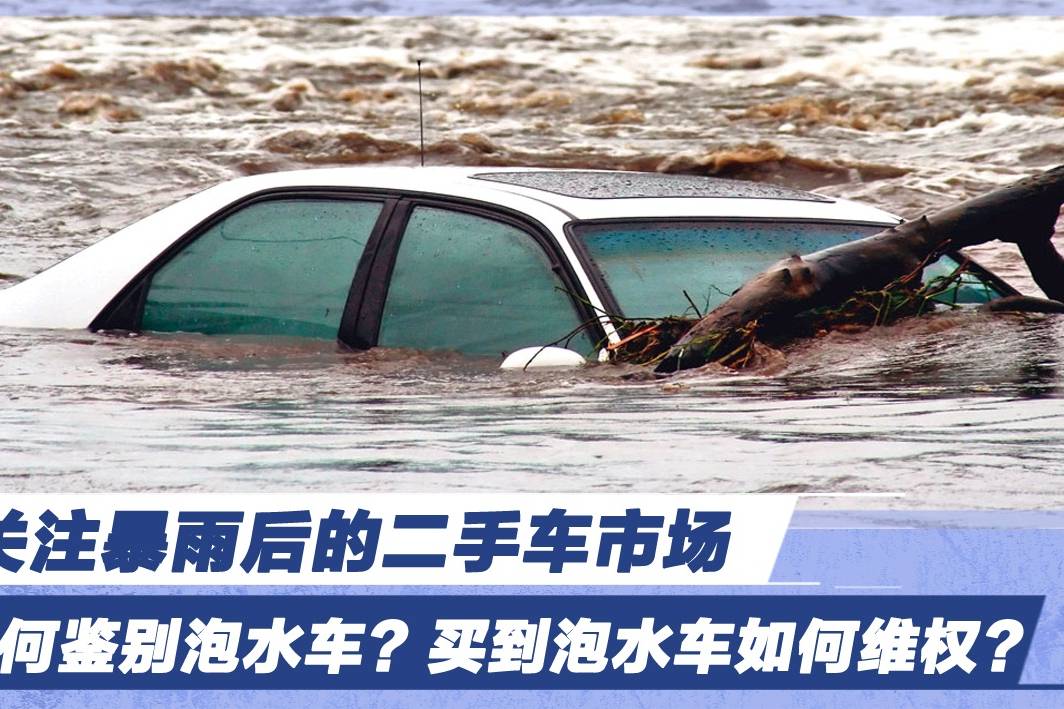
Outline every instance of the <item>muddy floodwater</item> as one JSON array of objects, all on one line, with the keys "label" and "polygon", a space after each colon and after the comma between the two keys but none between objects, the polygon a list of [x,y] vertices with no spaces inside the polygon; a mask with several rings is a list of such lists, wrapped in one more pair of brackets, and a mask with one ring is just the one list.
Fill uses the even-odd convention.
[{"label": "muddy floodwater", "polygon": [[[908,217],[1064,162],[1064,18],[696,18],[52,19],[0,17],[0,289],[148,214],[224,178],[270,170],[353,164],[415,164],[418,139],[414,59],[425,58],[428,163],[640,169],[758,179],[870,202]],[[1064,316],[944,313],[890,328],[795,343],[771,372],[740,374],[712,370],[661,382],[612,365],[565,372],[502,373],[496,361],[402,351],[341,352],[331,343],[0,330],[0,489],[7,491],[453,490],[863,493],[863,497],[811,498],[804,505],[845,507],[1058,508],[1064,500]],[[1037,294],[1014,247],[991,243],[972,254],[1026,293]]]}]

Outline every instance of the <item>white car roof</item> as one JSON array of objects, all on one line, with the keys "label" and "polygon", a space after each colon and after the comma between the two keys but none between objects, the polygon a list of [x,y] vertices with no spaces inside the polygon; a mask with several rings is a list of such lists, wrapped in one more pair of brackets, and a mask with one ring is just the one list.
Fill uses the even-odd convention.
[{"label": "white car roof", "polygon": [[227,192],[250,194],[258,191],[288,187],[325,187],[392,189],[470,199],[519,208],[526,199],[549,205],[577,220],[668,216],[677,217],[714,217],[802,219],[896,224],[898,217],[871,206],[773,185],[717,178],[656,173],[540,168],[484,167],[400,167],[376,166],[314,169],[276,172],[240,178],[224,183]]}]

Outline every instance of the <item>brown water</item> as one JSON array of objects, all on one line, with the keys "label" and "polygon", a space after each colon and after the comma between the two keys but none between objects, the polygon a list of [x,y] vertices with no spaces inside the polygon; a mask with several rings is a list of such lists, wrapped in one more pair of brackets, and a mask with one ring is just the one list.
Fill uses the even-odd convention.
[{"label": "brown water", "polygon": [[[413,59],[426,58],[429,163],[618,167],[750,177],[861,199],[910,216],[1064,161],[1064,18],[798,20],[701,18],[161,19],[3,19],[0,23],[0,275],[16,281],[192,191],[233,175],[312,165],[416,161],[417,130]],[[782,369],[766,376],[707,373],[666,383],[645,380],[615,366],[551,374],[500,373],[493,362],[402,352],[339,353],[331,344],[240,342],[191,337],[119,338],[67,332],[0,332],[0,488],[10,490],[272,489],[902,492],[906,497],[813,500],[838,506],[1041,507],[1061,505],[1064,476],[1064,318],[962,314],[795,345]],[[979,259],[1027,292],[1035,292],[1013,247],[996,244],[977,249]]]}]

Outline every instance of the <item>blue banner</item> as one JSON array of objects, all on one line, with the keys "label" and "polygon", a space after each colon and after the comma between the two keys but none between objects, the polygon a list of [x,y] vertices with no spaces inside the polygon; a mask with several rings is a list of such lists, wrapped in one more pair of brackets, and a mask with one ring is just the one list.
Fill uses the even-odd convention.
[{"label": "blue banner", "polygon": [[7,596],[0,619],[0,688],[75,689],[623,689],[995,689],[1017,687],[1043,602],[1040,596],[645,596],[623,595],[488,596],[336,595],[238,596]]}]

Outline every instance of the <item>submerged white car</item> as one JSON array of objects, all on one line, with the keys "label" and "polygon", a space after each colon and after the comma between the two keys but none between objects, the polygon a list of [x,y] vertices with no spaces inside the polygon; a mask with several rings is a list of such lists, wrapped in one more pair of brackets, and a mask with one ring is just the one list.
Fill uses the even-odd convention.
[{"label": "submerged white car", "polygon": [[[124,229],[30,279],[0,291],[0,326],[330,338],[357,349],[377,346],[453,350],[472,355],[506,356],[527,348],[561,345],[584,356],[600,358],[609,344],[619,342],[621,320],[704,313],[765,267],[788,254],[806,253],[872,234],[901,220],[874,207],[771,185],[691,176],[585,170],[375,167],[304,170],[239,178],[205,190]],[[958,301],[982,302],[1017,291],[975,264],[956,293]],[[950,273],[958,262],[948,256],[927,271]],[[552,363],[577,362],[563,352]]]}]

